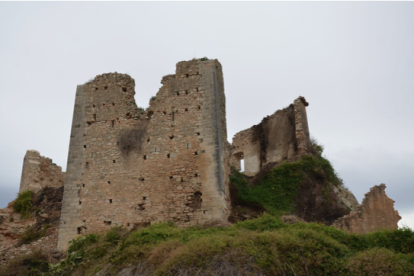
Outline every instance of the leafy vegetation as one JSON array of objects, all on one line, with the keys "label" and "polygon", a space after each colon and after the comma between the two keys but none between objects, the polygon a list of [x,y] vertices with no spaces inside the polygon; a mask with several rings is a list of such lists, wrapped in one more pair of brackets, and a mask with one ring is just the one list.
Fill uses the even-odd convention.
[{"label": "leafy vegetation", "polygon": [[255,185],[250,184],[242,174],[232,169],[231,182],[236,188],[238,200],[264,206],[269,212],[255,219],[236,223],[230,227],[207,227],[199,226],[182,229],[171,223],[161,223],[130,231],[121,227],[115,227],[102,234],[91,234],[79,237],[70,242],[66,258],[57,263],[49,263],[43,254],[36,253],[23,257],[0,269],[0,275],[98,275],[115,275],[122,270],[132,272],[119,275],[320,275],[414,275],[414,231],[409,228],[376,231],[366,234],[351,234],[333,227],[316,223],[303,223],[287,224],[280,219],[280,215],[295,210],[294,199],[299,191],[301,183],[310,177],[326,184],[342,185],[342,181],[337,175],[328,160],[322,156],[323,146],[315,146],[316,151],[313,156],[306,156],[300,160],[290,163],[283,163],[262,176]]},{"label": "leafy vegetation", "polygon": [[21,193],[19,193],[17,198],[13,205],[13,207],[14,211],[20,213],[22,218],[27,218],[31,216],[32,202],[33,191],[28,190]]},{"label": "leafy vegetation", "polygon": [[295,162],[285,162],[274,168],[262,177],[257,185],[250,185],[244,175],[233,168],[230,177],[231,184],[236,186],[238,191],[238,195],[241,200],[245,202],[258,204],[264,207],[272,214],[281,214],[293,211],[295,210],[294,200],[298,193],[302,183],[305,178],[315,179],[324,184],[327,190],[329,182],[335,185],[342,185],[342,181],[337,175],[329,161],[321,155],[322,147],[320,153],[316,156],[308,155]]},{"label": "leafy vegetation", "polygon": [[152,96],[150,99],[150,101],[152,101],[156,100],[156,96]]},{"label": "leafy vegetation", "polygon": [[31,227],[26,230],[19,238],[19,240],[18,244],[20,245],[24,244],[28,244],[41,238],[45,236],[46,230],[47,229],[51,227],[51,225],[47,224],[43,226],[41,230],[36,230],[35,228]]},{"label": "leafy vegetation", "polygon": [[[181,229],[170,223],[157,224],[130,232],[123,228],[116,227],[101,235],[91,234],[73,240],[70,244],[67,257],[59,263],[47,266],[38,265],[39,274],[24,274],[28,275],[54,275],[94,275],[106,267],[110,276],[127,267],[139,268],[143,275],[213,275],[219,271],[233,271],[237,275],[410,275],[414,274],[414,231],[408,228],[378,231],[363,235],[346,233],[333,227],[314,223],[285,224],[275,216],[266,214],[256,219],[241,222],[227,228],[210,228],[196,227]],[[41,263],[41,260],[31,260],[25,263]]]}]

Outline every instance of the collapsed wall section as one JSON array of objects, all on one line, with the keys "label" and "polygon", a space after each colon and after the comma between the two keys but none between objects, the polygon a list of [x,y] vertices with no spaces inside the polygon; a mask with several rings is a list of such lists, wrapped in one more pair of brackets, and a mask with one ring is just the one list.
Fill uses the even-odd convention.
[{"label": "collapsed wall section", "polygon": [[379,184],[370,189],[370,192],[366,193],[362,203],[356,207],[356,210],[348,215],[340,218],[333,223],[336,228],[345,230],[351,233],[356,233],[361,234],[371,232],[380,229],[392,230],[398,228],[398,222],[401,218],[398,212],[394,208],[394,201],[387,196],[385,192],[386,184]]},{"label": "collapsed wall section", "polygon": [[27,190],[30,190],[34,192],[40,191],[43,187],[52,187],[57,188],[63,186],[64,184],[65,173],[63,172],[61,167],[52,162],[52,159],[41,156],[39,152],[35,150],[28,150],[25,155],[23,164],[21,180],[20,184],[19,193],[21,193]]},{"label": "collapsed wall section", "polygon": [[259,172],[261,168],[270,163],[279,163],[285,160],[293,160],[310,152],[311,148],[310,136],[309,131],[306,112],[306,107],[308,104],[304,97],[299,97],[289,107],[277,111],[273,114],[264,118],[261,123],[250,128],[237,133],[233,138],[231,158],[231,165],[240,170],[240,160],[244,159],[244,175],[253,176]]},{"label": "collapsed wall section", "polygon": [[162,86],[156,96],[150,100],[150,107],[144,111],[136,107],[134,99],[134,80],[127,75],[117,74],[106,74],[98,76],[90,83],[78,87],[73,121],[66,182],[64,194],[58,248],[66,249],[69,241],[78,235],[103,231],[115,225],[122,225],[129,228],[161,221],[173,221],[181,226],[200,224],[213,220],[226,220],[229,212],[228,190],[229,154],[226,129],[224,87],[221,66],[218,61],[210,60],[204,61],[195,60],[177,63],[176,74],[163,77]]}]

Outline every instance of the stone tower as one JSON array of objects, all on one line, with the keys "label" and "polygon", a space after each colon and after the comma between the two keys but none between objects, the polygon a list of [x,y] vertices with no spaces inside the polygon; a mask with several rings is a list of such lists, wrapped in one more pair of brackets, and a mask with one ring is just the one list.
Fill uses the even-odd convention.
[{"label": "stone tower", "polygon": [[129,75],[114,73],[99,75],[93,81],[77,87],[68,158],[58,244],[58,249],[67,249],[69,241],[78,235],[103,231],[115,225],[121,225],[131,228],[137,225],[166,221],[173,221],[182,227],[203,223],[213,220],[227,220],[229,213],[228,177],[230,164],[230,146],[227,141],[224,86],[221,64],[216,60],[193,60],[186,62],[179,62],[176,67],[176,74],[163,77],[162,86],[156,96],[150,100],[150,106],[146,111],[137,108],[134,98],[134,81]]}]

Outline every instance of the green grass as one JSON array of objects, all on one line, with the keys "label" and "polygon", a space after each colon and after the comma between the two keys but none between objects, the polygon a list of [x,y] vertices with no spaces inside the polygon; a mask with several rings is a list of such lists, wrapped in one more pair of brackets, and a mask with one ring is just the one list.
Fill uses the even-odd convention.
[{"label": "green grass", "polygon": [[31,216],[32,202],[32,198],[33,192],[29,190],[19,193],[17,198],[13,205],[13,207],[14,211],[20,213],[22,218],[27,218]]},{"label": "green grass", "polygon": [[298,193],[302,182],[306,177],[323,183],[328,191],[328,184],[332,183],[335,185],[342,185],[342,181],[337,175],[329,161],[320,155],[316,156],[308,155],[295,162],[285,162],[273,169],[263,177],[258,185],[249,185],[243,174],[233,169],[230,178],[231,184],[237,187],[239,199],[243,201],[263,206],[272,214],[279,214],[291,212],[295,210],[294,200]]},{"label": "green grass", "polygon": [[[120,227],[116,227],[101,235],[92,234],[73,240],[70,245],[67,258],[56,265],[51,265],[46,269],[42,266],[44,275],[94,275],[109,263],[111,266],[109,274],[114,276],[120,269],[130,266],[142,266],[153,275],[195,275],[198,270],[206,274],[217,272],[224,266],[228,269],[254,275],[333,275],[414,275],[414,232],[408,228],[374,232],[367,234],[350,234],[336,228],[315,223],[298,223],[293,225],[285,224],[277,217],[266,214],[256,219],[242,222],[226,228],[206,228],[196,227],[181,229],[172,224],[163,223],[130,232]],[[25,261],[35,263],[36,260]]]}]

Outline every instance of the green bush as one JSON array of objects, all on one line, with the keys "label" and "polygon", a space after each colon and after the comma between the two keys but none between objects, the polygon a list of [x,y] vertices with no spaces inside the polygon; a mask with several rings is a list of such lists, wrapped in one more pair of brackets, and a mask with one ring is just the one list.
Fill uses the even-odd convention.
[{"label": "green bush", "polygon": [[347,270],[350,275],[360,276],[368,276],[387,275],[391,276],[406,275],[414,275],[414,265],[408,261],[408,257],[402,254],[397,254],[390,250],[382,248],[373,248],[368,250],[358,253],[350,258],[346,266]]},{"label": "green bush", "polygon": [[316,156],[308,155],[295,162],[285,162],[274,168],[263,176],[256,185],[250,185],[243,174],[232,168],[230,179],[230,183],[236,187],[238,191],[238,196],[242,202],[253,203],[266,208],[272,215],[278,215],[291,212],[295,210],[294,200],[300,190],[301,184],[305,178],[312,179],[325,185],[327,192],[329,183],[336,185],[342,185],[342,181],[337,175],[329,161],[325,158],[321,156]]},{"label": "green bush", "polygon": [[22,218],[27,218],[31,216],[32,202],[33,191],[28,190],[21,193],[19,193],[17,198],[13,205],[13,210],[19,213],[20,213]]}]

